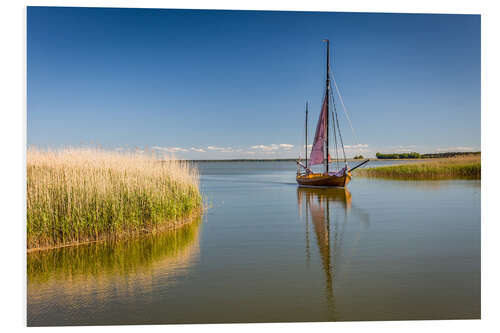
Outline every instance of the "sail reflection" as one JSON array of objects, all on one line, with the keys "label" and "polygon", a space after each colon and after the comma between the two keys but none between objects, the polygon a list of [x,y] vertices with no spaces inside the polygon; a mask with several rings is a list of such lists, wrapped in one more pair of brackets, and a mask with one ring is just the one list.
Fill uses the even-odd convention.
[{"label": "sail reflection", "polygon": [[305,218],[306,226],[306,257],[309,265],[310,255],[309,224],[312,223],[316,241],[321,259],[322,268],[325,274],[327,303],[330,309],[330,313],[334,313],[334,285],[335,273],[338,273],[338,264],[341,253],[344,230],[351,208],[352,197],[348,189],[344,188],[336,188],[320,189],[306,188],[298,187],[297,192],[299,214]]},{"label": "sail reflection", "polygon": [[179,274],[185,273],[193,263],[199,259],[199,234],[201,217],[197,220],[179,229],[155,235],[147,235],[126,240],[101,242],[73,247],[68,247],[45,251],[34,252],[27,255],[28,299],[28,310],[31,316],[35,317],[38,310],[42,311],[45,305],[74,307],[95,302],[105,302],[109,297],[133,296],[151,297],[153,290],[157,284],[165,285],[175,283],[175,277]]}]

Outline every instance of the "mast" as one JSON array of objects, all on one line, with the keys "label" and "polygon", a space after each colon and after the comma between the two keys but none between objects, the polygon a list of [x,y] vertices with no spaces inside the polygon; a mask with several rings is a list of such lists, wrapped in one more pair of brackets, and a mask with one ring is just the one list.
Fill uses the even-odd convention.
[{"label": "mast", "polygon": [[307,127],[308,115],[308,102],[306,102],[306,107],[305,124],[305,161],[306,171],[308,166],[308,161],[307,144],[309,143],[307,141],[308,137]]},{"label": "mast", "polygon": [[325,119],[326,125],[326,138],[325,136],[326,145],[324,162],[325,164],[325,172],[328,173],[329,151],[329,101],[330,87],[329,66],[329,60],[330,56],[329,51],[329,40],[325,38],[324,42],[325,40],[327,44],[327,52],[326,73],[326,121]]}]

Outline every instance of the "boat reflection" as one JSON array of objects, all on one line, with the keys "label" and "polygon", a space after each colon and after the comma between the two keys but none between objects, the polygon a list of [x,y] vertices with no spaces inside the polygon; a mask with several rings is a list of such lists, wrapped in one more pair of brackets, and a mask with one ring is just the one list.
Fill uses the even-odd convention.
[{"label": "boat reflection", "polygon": [[43,308],[48,306],[79,307],[91,306],[96,302],[106,303],[109,298],[138,296],[151,298],[157,285],[170,285],[176,281],[176,276],[184,273],[199,259],[199,233],[202,216],[198,220],[178,229],[155,235],[147,235],[126,240],[101,242],[84,245],[30,253],[27,256],[27,272],[28,282],[27,291],[29,316],[36,321],[37,313],[42,314]]},{"label": "boat reflection", "polygon": [[298,187],[297,192],[299,214],[305,218],[306,232],[306,257],[309,266],[310,258],[310,244],[309,237],[310,221],[312,221],[313,228],[321,260],[322,268],[324,272],[325,276],[326,295],[329,312],[333,315],[335,314],[334,291],[334,287],[335,274],[338,273],[338,266],[341,255],[342,243],[346,224],[351,210],[352,202],[352,196],[348,189],[344,188],[334,188],[322,189],[304,188]]}]

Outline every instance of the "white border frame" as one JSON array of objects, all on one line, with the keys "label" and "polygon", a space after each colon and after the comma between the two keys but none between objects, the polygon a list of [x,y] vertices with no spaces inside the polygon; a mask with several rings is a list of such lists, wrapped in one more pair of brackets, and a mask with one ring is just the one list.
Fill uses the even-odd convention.
[{"label": "white border frame", "polygon": [[[43,1],[31,0],[11,1],[3,1],[3,7],[0,13],[0,30],[2,47],[1,58],[1,110],[0,133],[3,150],[0,177],[0,205],[2,212],[4,231],[2,245],[3,272],[1,276],[3,289],[1,305],[2,323],[7,328],[26,328],[26,260],[25,245],[26,177],[25,173],[26,147],[26,6],[54,6],[215,9],[282,10],[375,12],[481,14],[482,45],[481,60],[482,92],[481,134],[483,167],[482,180],[482,208],[481,212],[482,238],[482,320],[418,321],[314,323],[203,325],[140,326],[140,330],[155,331],[171,330],[180,332],[195,330],[221,333],[235,331],[252,332],[256,329],[270,331],[340,330],[350,332],[402,332],[441,331],[469,332],[473,330],[492,331],[497,326],[496,317],[499,313],[497,304],[500,278],[498,264],[500,251],[499,216],[496,206],[495,190],[499,188],[499,176],[494,167],[500,166],[496,142],[499,138],[497,129],[500,125],[498,98],[499,63],[500,59],[498,37],[500,17],[497,4],[493,1],[436,1],[422,0],[410,2],[382,0],[374,1],[367,0],[352,2],[278,0],[254,1],[210,1],[110,0],[65,1],[61,0]],[[137,331],[138,326],[101,326],[93,327],[40,328],[35,330],[48,331],[65,329],[76,330],[90,329],[98,331]]]}]

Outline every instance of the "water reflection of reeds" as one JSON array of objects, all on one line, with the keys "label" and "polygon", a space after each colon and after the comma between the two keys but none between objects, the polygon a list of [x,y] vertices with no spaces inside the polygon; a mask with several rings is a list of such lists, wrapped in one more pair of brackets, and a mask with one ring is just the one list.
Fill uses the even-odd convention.
[{"label": "water reflection of reeds", "polygon": [[155,235],[149,235],[121,241],[110,241],[38,252],[29,253],[27,257],[28,297],[28,312],[34,315],[46,304],[62,304],[69,306],[85,306],[85,302],[91,302],[96,300],[105,301],[108,295],[132,295],[138,292],[147,293],[152,290],[153,277],[164,277],[163,284],[176,273],[188,269],[199,256],[199,244],[198,237],[201,219],[179,229]]}]

